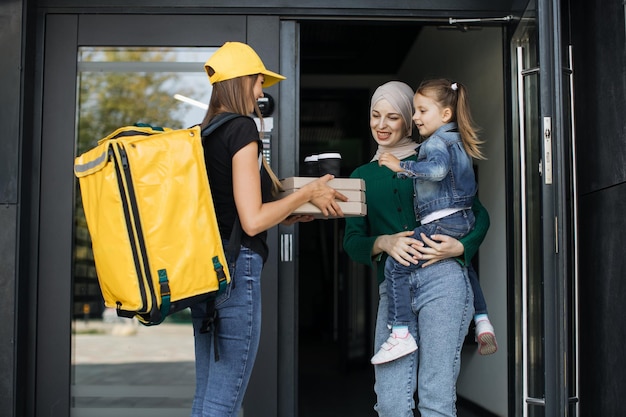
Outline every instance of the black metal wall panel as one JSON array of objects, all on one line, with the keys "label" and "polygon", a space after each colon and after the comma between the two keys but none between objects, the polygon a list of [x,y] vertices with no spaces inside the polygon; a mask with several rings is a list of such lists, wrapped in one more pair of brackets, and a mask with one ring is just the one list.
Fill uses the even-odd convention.
[{"label": "black metal wall panel", "polygon": [[[279,346],[283,343],[279,337],[278,332],[279,313],[281,306],[278,301],[279,286],[280,284],[278,268],[279,240],[277,228],[273,228],[268,231],[268,242],[270,253],[262,274],[262,329],[259,350],[249,385],[244,400],[244,415],[249,415],[253,417],[278,416],[278,376]],[[247,21],[246,40],[262,58],[266,67],[274,71],[279,71],[279,18],[271,16],[248,16]],[[281,142],[277,116],[281,110],[281,103],[277,100],[273,124],[274,128],[271,133],[271,160],[275,160],[278,153],[278,148]],[[280,84],[263,90],[273,96],[277,98]],[[286,276],[285,280],[294,280],[293,276]]]},{"label": "black metal wall panel", "polygon": [[97,13],[108,10],[112,12],[135,13],[146,12],[164,14],[186,11],[205,13],[224,13],[276,15],[288,14],[311,15],[340,15],[345,14],[353,16],[392,16],[400,12],[404,15],[425,16],[443,16],[448,13],[474,14],[509,12],[521,2],[517,0],[474,0],[470,2],[463,0],[395,0],[385,2],[382,8],[380,0],[361,0],[357,2],[353,0],[292,0],[287,2],[282,0],[267,0],[261,3],[256,0],[215,0],[208,2],[204,0],[184,0],[180,1],[164,0],[137,0],[130,2],[123,0],[39,0],[38,8],[52,10],[56,9],[65,12],[77,10]]},{"label": "black metal wall panel", "polygon": [[626,403],[623,396],[626,391],[626,357],[623,353],[626,336],[626,316],[624,312],[624,297],[626,293],[626,257],[624,251],[626,244],[626,183],[601,192],[590,194],[580,199],[580,213],[581,221],[580,232],[581,252],[580,279],[581,335],[580,347],[581,367],[581,416],[626,416]]},{"label": "black metal wall panel", "polygon": [[240,36],[246,31],[246,16],[222,16],[211,25],[206,25],[206,16],[194,15],[177,16],[175,21],[169,16],[159,15],[141,16],[142,23],[149,19],[150,25],[136,25],[137,17],[132,15],[80,15],[79,22],[78,45],[105,46],[113,44],[117,46],[180,46],[180,39],[188,40],[188,46],[206,46],[209,38],[212,44],[221,44],[227,41],[247,41]]},{"label": "black metal wall panel", "polygon": [[22,5],[20,1],[0,3],[0,76],[0,125],[4,131],[0,138],[0,293],[4,297],[0,307],[0,409],[3,415],[14,416],[15,386],[16,343],[15,338],[17,262],[17,245],[19,166],[21,82]]},{"label": "black metal wall panel", "polygon": [[15,305],[16,249],[15,242],[16,236],[17,214],[16,205],[7,205],[0,205],[0,290],[3,300],[0,304],[0,408],[2,415],[9,417],[14,415],[14,398],[15,390],[14,381],[15,375],[14,371],[16,358],[15,345]]},{"label": "black metal wall panel", "polygon": [[[76,61],[77,15],[57,15],[47,17],[46,26],[52,36],[47,36],[45,44],[44,95],[41,146],[41,155],[48,155],[41,161],[41,174],[39,230],[39,255],[37,313],[37,354],[36,406],[38,415],[47,415],[51,417],[66,417],[70,399],[67,394],[70,383],[71,330],[68,324],[72,309],[72,257],[68,256],[73,240],[73,222],[74,176],[73,172],[74,140],[54,140],[58,138],[73,138],[75,131]],[[56,109],[69,109],[62,113]],[[58,317],[68,318],[59,321]]]},{"label": "black metal wall panel", "polygon": [[3,133],[0,137],[0,203],[17,204],[19,131],[20,119],[21,53],[22,25],[22,11],[20,2],[1,2],[0,11],[0,54],[3,58],[0,62],[0,107],[0,125],[3,129]]},{"label": "black metal wall panel", "polygon": [[626,416],[626,406],[623,395],[626,390],[626,358],[623,353],[623,346],[626,339],[626,317],[624,309],[626,258],[624,251],[626,244],[626,103],[626,41],[625,5],[622,0],[596,1],[589,2],[571,2],[572,11],[576,137],[579,190],[580,302],[581,416]]},{"label": "black metal wall panel", "polygon": [[572,13],[576,28],[573,32],[574,44],[573,52],[577,130],[578,168],[579,188],[582,195],[626,182],[626,82],[626,46],[625,7],[622,0],[612,0],[603,2],[572,2]]}]

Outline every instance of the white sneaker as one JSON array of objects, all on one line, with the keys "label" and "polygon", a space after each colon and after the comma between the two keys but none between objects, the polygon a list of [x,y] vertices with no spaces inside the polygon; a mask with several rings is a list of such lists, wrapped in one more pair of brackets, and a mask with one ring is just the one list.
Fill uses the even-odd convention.
[{"label": "white sneaker", "polygon": [[389,337],[386,342],[384,342],[379,350],[371,359],[371,364],[380,364],[392,361],[413,352],[418,348],[415,340],[410,333],[404,338],[399,338],[392,334]]},{"label": "white sneaker", "polygon": [[480,355],[489,355],[494,353],[498,350],[497,343],[494,328],[488,319],[483,319],[474,324],[476,325],[475,329],[476,339],[479,346],[478,350]]}]

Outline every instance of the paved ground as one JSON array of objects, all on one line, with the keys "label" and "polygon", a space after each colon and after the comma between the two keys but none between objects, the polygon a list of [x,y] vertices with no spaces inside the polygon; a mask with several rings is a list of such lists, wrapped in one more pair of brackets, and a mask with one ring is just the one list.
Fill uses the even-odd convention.
[{"label": "paved ground", "polygon": [[163,323],[157,326],[144,326],[133,320],[124,319],[124,322],[106,323],[99,321],[75,321],[75,333],[73,351],[73,363],[77,365],[88,364],[115,364],[139,362],[194,362],[193,339],[193,332],[191,324],[177,324]]},{"label": "paved ground", "polygon": [[[126,319],[105,324],[101,321],[77,321],[74,326],[73,355],[72,417],[188,417],[193,396],[195,372],[194,367],[193,336],[191,324],[164,323],[157,326],[147,327]],[[375,400],[372,392],[373,376],[369,367],[338,372],[339,364],[329,363],[327,367],[308,367],[304,358],[305,363],[301,366],[300,383],[300,417],[375,417],[372,405]],[[460,406],[458,412],[459,417],[481,417],[481,414],[472,413]]]},{"label": "paved ground", "polygon": [[194,367],[193,334],[191,324],[172,324],[164,323],[158,326],[146,327],[130,320],[119,323],[104,323],[100,321],[75,322],[72,360],[73,364],[72,417],[144,417],[188,417],[193,396],[195,371]]}]

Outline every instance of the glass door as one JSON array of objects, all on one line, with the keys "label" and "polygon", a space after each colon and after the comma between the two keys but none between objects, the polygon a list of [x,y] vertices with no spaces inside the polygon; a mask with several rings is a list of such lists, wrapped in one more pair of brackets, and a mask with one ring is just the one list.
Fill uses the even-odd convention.
[{"label": "glass door", "polygon": [[530,5],[522,18],[512,42],[511,53],[514,71],[512,77],[517,86],[514,119],[513,137],[516,144],[512,149],[513,157],[515,185],[522,191],[514,194],[519,197],[513,203],[516,230],[515,249],[516,293],[516,315],[517,319],[516,338],[521,348],[516,351],[517,374],[522,376],[521,381],[517,380],[516,411],[522,411],[524,416],[541,417],[545,415],[542,407],[529,404],[542,405],[545,391],[543,375],[544,366],[543,343],[543,306],[541,225],[541,180],[538,169],[541,158],[540,133],[539,72],[538,62],[536,10]]},{"label": "glass door", "polygon": [[[91,15],[51,14],[46,16],[41,106],[40,148],[36,150],[40,165],[37,261],[36,284],[36,320],[33,331],[36,335],[33,415],[50,417],[167,416],[189,416],[195,383],[193,335],[187,311],[177,313],[158,326],[145,327],[132,320],[120,318],[104,307],[95,273],[88,232],[82,212],[78,185],[73,173],[74,157],[91,148],[100,139],[119,127],[140,122],[172,128],[186,127],[201,122],[210,94],[210,86],[202,64],[225,41],[247,41],[248,36],[256,40],[254,46],[269,67],[278,67],[278,19],[269,17],[186,15]],[[245,417],[275,415],[277,396],[276,336],[270,330],[277,320],[277,305],[272,298],[275,291],[270,290],[263,316],[265,331],[257,359],[262,376],[253,375],[244,403]],[[265,271],[276,271],[273,258],[267,262]],[[278,277],[274,274],[263,285],[276,285]]]},{"label": "glass door", "polygon": [[[71,417],[119,415],[122,410],[132,410],[133,415],[170,416],[186,416],[190,414],[195,384],[193,336],[189,309],[170,316],[157,327],[142,326],[136,319],[118,318],[114,308],[105,308],[98,283],[89,234],[82,207],[80,190],[77,185],[75,196],[75,210],[73,284]],[[204,71],[204,62],[218,48],[146,47],[78,47],[76,156],[94,147],[98,141],[120,127],[141,123],[175,129],[189,127],[202,121],[210,97],[211,89]]]},{"label": "glass door", "polygon": [[513,96],[513,123],[512,172],[516,191],[512,200],[514,227],[515,314],[516,318],[515,381],[515,403],[512,407],[512,415],[539,417],[555,415],[564,416],[577,416],[577,285],[575,236],[576,216],[574,161],[571,76],[572,76],[568,49],[561,47],[561,33],[568,33],[553,22],[560,20],[561,3],[557,2],[531,0],[511,40]]}]

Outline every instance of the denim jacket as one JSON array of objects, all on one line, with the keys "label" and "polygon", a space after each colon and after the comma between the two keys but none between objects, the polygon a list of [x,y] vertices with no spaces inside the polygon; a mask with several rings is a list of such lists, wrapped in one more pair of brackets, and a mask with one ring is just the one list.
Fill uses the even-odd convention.
[{"label": "denim jacket", "polygon": [[416,217],[419,222],[425,216],[441,209],[454,208],[471,208],[477,189],[472,160],[465,151],[456,122],[451,122],[439,128],[425,141],[419,145],[417,161],[401,161],[400,165],[405,172],[398,173],[399,177],[413,178],[415,195],[414,202]]}]

